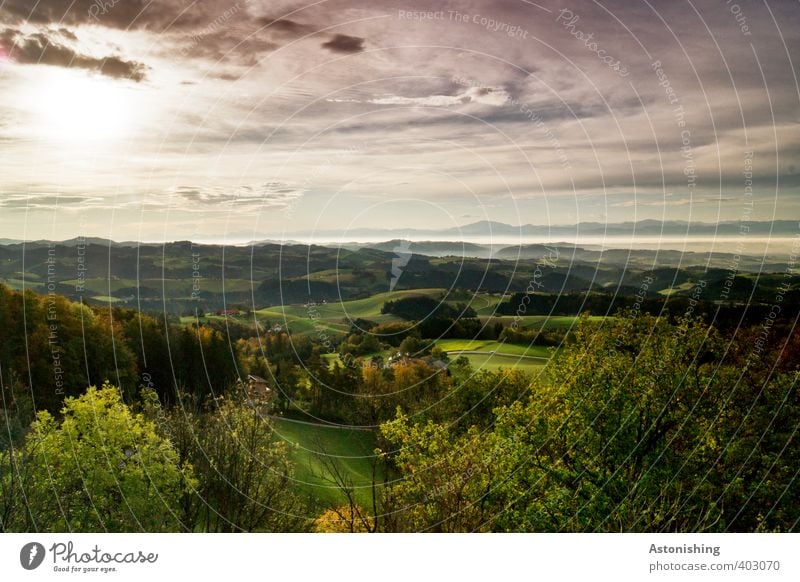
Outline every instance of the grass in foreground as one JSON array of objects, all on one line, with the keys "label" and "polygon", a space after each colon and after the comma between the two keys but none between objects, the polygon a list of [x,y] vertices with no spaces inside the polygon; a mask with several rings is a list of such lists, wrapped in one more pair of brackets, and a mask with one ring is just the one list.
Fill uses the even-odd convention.
[{"label": "grass in foreground", "polygon": [[274,418],[275,433],[282,439],[291,445],[290,455],[295,466],[295,487],[322,505],[340,505],[346,502],[346,498],[333,484],[326,481],[323,477],[325,473],[323,458],[327,455],[336,460],[341,472],[347,475],[355,487],[359,503],[365,508],[371,506],[372,462],[375,444],[374,435],[371,431],[350,429],[305,423],[285,418]]}]

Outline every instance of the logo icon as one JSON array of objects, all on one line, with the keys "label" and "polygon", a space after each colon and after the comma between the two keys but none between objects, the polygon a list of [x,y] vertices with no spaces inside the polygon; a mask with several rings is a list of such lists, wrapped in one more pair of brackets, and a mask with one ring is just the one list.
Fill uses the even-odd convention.
[{"label": "logo icon", "polygon": [[27,570],[33,570],[40,566],[45,557],[45,549],[43,545],[37,542],[31,542],[24,545],[20,552],[20,562],[23,568]]},{"label": "logo icon", "polygon": [[411,241],[407,240],[402,240],[392,249],[396,256],[392,259],[391,276],[389,291],[393,291],[403,273],[403,268],[408,264],[411,259],[413,254],[410,250]]}]

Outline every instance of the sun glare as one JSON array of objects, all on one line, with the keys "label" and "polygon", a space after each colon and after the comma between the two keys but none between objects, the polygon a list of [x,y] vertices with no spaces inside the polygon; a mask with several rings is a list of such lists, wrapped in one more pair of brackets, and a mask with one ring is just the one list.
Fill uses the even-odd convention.
[{"label": "sun glare", "polygon": [[53,70],[47,75],[39,78],[33,91],[29,105],[36,119],[38,137],[59,141],[78,142],[102,142],[106,144],[113,140],[124,139],[130,130],[133,113],[131,90],[119,82],[83,72]]}]

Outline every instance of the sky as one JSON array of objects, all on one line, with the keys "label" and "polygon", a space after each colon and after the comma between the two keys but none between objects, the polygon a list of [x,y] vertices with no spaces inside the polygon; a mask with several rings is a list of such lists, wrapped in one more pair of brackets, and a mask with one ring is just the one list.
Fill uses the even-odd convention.
[{"label": "sky", "polygon": [[380,228],[446,228],[487,220],[516,224],[563,224],[653,219],[694,221],[800,219],[800,36],[799,1],[533,1],[526,0],[413,2],[338,0],[312,2],[252,0],[0,0],[0,238],[58,240],[83,235],[125,240],[256,240],[331,229]]}]

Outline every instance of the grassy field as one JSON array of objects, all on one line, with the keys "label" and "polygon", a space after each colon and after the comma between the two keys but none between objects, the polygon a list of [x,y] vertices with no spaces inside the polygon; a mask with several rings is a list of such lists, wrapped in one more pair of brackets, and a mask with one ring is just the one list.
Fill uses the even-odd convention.
[{"label": "grassy field", "polygon": [[[110,280],[106,278],[87,278],[84,282],[84,289],[99,294],[115,293],[123,289],[134,289],[139,286],[166,292],[168,297],[190,297],[193,290],[194,281],[190,278],[178,279],[145,278],[139,281],[135,279],[113,277]],[[200,290],[219,294],[223,292],[223,287],[226,292],[246,292],[252,289],[252,281],[244,279],[219,279],[203,278],[198,281]],[[76,279],[62,281],[67,285],[75,285],[80,282]]]},{"label": "grassy field", "polygon": [[437,346],[448,353],[465,351],[496,352],[503,355],[518,356],[528,356],[547,359],[551,356],[550,349],[544,346],[512,344],[490,340],[443,339],[437,341]]},{"label": "grassy field", "polygon": [[336,301],[317,304],[311,308],[301,305],[278,306],[256,311],[259,320],[288,325],[292,332],[297,334],[318,333],[323,330],[341,334],[346,333],[350,328],[348,321],[362,318],[379,323],[383,323],[401,320],[395,316],[380,313],[385,302],[405,297],[422,295],[437,297],[441,295],[443,289],[420,289],[382,293],[363,299],[342,302]]},{"label": "grassy field", "polygon": [[[361,318],[380,323],[399,321],[398,317],[387,314],[381,314],[381,309],[386,301],[415,296],[441,297],[446,291],[445,289],[415,289],[376,294],[368,298],[341,302],[335,301],[317,305],[310,308],[303,305],[290,305],[272,307],[256,311],[259,320],[268,320],[273,323],[288,324],[293,333],[301,334],[318,332],[322,329],[336,333],[345,333],[349,328],[348,321]],[[478,314],[482,321],[491,324],[499,321],[509,326],[514,320],[514,316],[492,316],[496,307],[504,298],[498,294],[470,294],[465,297],[448,298],[446,302],[454,305],[458,303],[469,304]],[[520,318],[520,327],[540,329],[567,329],[573,326],[577,318],[564,316],[524,316]]]},{"label": "grassy field", "polygon": [[[468,359],[475,370],[487,370],[494,371],[503,368],[513,368],[536,374],[542,371],[547,366],[547,361],[538,359],[526,358],[518,356],[486,353],[488,354],[468,354],[464,356]],[[454,358],[458,356],[454,354],[450,358]]]},{"label": "grassy field", "polygon": [[[315,312],[320,319],[339,319],[349,317],[354,319],[359,317],[372,319],[381,316],[381,309],[386,301],[415,296],[423,296],[438,297],[443,293],[444,289],[416,289],[400,291],[381,293],[363,299],[344,301],[334,301],[315,305]],[[277,316],[287,315],[309,317],[309,309],[302,305],[279,306],[257,311],[258,315]]]},{"label": "grassy field", "polygon": [[669,296],[678,292],[690,290],[694,287],[695,283],[691,281],[688,281],[670,288],[666,288],[659,291],[658,292],[660,295]]},{"label": "grassy field", "polygon": [[13,290],[20,291],[24,289],[30,289],[41,293],[45,289],[45,284],[34,280],[30,280],[26,277],[24,280],[20,279],[3,279],[1,282]]},{"label": "grassy field", "polygon": [[473,294],[468,301],[455,301],[454,303],[462,302],[469,305],[480,316],[491,316],[496,308],[496,306],[504,300],[503,296],[499,294]]},{"label": "grassy field", "polygon": [[123,301],[122,299],[111,296],[98,295],[91,298],[96,301],[106,303],[115,303]]},{"label": "grassy field", "polygon": [[291,445],[291,457],[296,469],[295,484],[302,491],[324,505],[338,505],[344,503],[345,499],[339,490],[323,478],[323,454],[335,458],[342,472],[349,476],[355,486],[360,505],[370,508],[371,502],[372,466],[371,461],[375,444],[373,432],[303,423],[286,418],[275,418],[274,424],[277,435]]},{"label": "grassy field", "polygon": [[516,368],[526,371],[536,373],[544,368],[552,355],[552,349],[544,346],[529,346],[505,343],[489,340],[477,340],[446,339],[437,341],[437,346],[447,352],[452,359],[465,355],[475,369],[494,370],[501,368]]},{"label": "grassy field", "polygon": [[[534,316],[520,316],[518,323],[520,328],[529,329],[534,329],[542,331],[553,330],[567,330],[573,327],[577,324],[578,316],[556,316],[536,315]],[[481,317],[482,323],[490,325],[499,322],[506,326],[510,326],[515,320],[515,316],[493,316],[491,317]],[[589,319],[593,321],[605,320],[606,316],[590,316]]]}]

